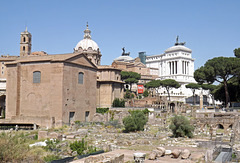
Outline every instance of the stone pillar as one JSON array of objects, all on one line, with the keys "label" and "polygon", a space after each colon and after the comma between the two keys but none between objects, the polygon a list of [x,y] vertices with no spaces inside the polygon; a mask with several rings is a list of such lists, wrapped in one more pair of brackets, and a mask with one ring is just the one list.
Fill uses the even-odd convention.
[{"label": "stone pillar", "polygon": [[200,102],[199,109],[202,110],[203,106],[203,95],[201,90],[200,97]]}]

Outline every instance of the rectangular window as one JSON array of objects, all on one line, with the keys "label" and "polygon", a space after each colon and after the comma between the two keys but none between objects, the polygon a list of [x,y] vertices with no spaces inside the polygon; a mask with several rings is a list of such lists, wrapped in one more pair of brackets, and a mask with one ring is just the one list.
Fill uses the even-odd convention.
[{"label": "rectangular window", "polygon": [[33,83],[40,83],[41,81],[41,72],[40,71],[36,71],[34,72],[33,73]]},{"label": "rectangular window", "polygon": [[81,72],[79,72],[78,77],[78,82],[79,84],[83,84],[83,82],[84,74]]},{"label": "rectangular window", "polygon": [[70,123],[74,122],[74,118],[75,112],[69,112],[69,123],[72,124]]},{"label": "rectangular window", "polygon": [[85,121],[88,122],[89,122],[89,117],[90,113],[91,112],[87,111],[85,113]]}]

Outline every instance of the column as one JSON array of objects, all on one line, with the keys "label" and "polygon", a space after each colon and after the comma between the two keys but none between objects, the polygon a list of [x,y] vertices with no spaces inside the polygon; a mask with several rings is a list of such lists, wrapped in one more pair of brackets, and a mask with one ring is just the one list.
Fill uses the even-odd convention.
[{"label": "column", "polygon": [[174,70],[175,64],[174,66],[174,61],[172,61],[172,74],[174,74]]},{"label": "column", "polygon": [[184,71],[186,75],[187,73],[187,62],[185,60],[184,64],[185,62],[184,67],[185,65],[184,69],[185,67]]},{"label": "column", "polygon": [[182,61],[182,74],[184,74],[184,61]]},{"label": "column", "polygon": [[169,62],[169,74],[171,74],[171,62]]},{"label": "column", "polygon": [[177,65],[177,61],[175,61],[175,74],[179,73],[177,72],[178,66]]},{"label": "column", "polygon": [[179,60],[178,63],[178,74],[181,74],[182,72],[182,63],[181,65],[182,61],[183,60]]}]

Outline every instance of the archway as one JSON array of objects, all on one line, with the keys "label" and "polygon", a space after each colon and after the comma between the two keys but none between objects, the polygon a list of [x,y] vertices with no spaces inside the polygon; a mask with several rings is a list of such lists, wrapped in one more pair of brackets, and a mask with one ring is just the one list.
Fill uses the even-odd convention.
[{"label": "archway", "polygon": [[224,126],[221,124],[219,124],[217,125],[218,129],[224,129]]},{"label": "archway", "polygon": [[5,105],[6,101],[5,103],[6,97],[6,95],[1,95],[0,98],[0,118],[5,118]]},{"label": "archway", "polygon": [[172,113],[175,113],[175,104],[173,103],[170,104],[170,109]]}]

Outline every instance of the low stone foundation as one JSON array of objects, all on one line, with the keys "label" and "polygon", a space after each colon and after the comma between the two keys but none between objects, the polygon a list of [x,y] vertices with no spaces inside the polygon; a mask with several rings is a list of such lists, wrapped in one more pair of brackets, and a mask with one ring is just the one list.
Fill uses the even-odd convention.
[{"label": "low stone foundation", "polygon": [[77,163],[90,163],[94,162],[98,163],[96,162],[107,163],[124,163],[124,154],[110,154],[107,153],[103,154],[94,156],[90,156],[86,158],[80,160],[74,161]]}]

